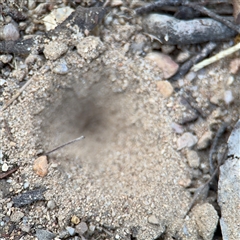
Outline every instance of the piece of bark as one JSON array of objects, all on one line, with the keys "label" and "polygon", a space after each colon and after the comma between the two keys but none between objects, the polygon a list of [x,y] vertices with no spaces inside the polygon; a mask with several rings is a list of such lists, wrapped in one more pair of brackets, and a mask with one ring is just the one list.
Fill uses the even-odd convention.
[{"label": "piece of bark", "polygon": [[42,200],[46,200],[45,199],[43,195],[43,193],[47,190],[44,188],[39,188],[41,189],[37,189],[31,190],[27,192],[21,194],[13,198],[13,202],[15,207],[20,207],[31,204],[31,203]]},{"label": "piece of bark", "polygon": [[183,20],[179,20],[173,17],[161,14],[151,14],[144,18],[143,25],[144,31],[150,34],[155,36],[161,40],[162,44],[177,45],[197,44],[212,41],[224,41],[230,39],[236,35],[236,32],[223,24],[219,22],[209,18],[196,19],[187,21]]},{"label": "piece of bark", "polygon": [[13,173],[17,171],[19,167],[17,167],[19,166],[15,167],[11,169],[6,172],[4,172],[0,173],[0,179],[1,179],[5,178],[9,176]]}]

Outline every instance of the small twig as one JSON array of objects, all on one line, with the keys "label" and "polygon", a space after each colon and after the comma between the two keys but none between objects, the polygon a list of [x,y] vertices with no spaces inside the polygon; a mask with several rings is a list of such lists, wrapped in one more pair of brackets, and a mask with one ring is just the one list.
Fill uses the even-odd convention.
[{"label": "small twig", "polygon": [[187,61],[180,67],[178,71],[171,79],[173,81],[177,80],[182,77],[191,69],[193,65],[197,63],[203,59],[207,56],[216,48],[217,44],[213,42],[209,42],[202,50],[202,51],[195,56],[194,56]]},{"label": "small twig", "polygon": [[0,179],[6,178],[7,177],[18,170],[19,167],[18,166],[6,172],[2,173],[0,173]]},{"label": "small twig", "polygon": [[49,151],[44,155],[48,155],[56,151],[56,150],[60,150],[59,149],[64,147],[73,143],[81,140],[85,138],[86,137],[83,136],[79,137],[75,139],[61,145],[55,148],[50,151]]},{"label": "small twig", "polygon": [[12,99],[9,100],[6,104],[1,110],[1,112],[2,112],[8,108],[14,101],[15,100],[16,100],[27,87],[28,86],[32,83],[34,78],[32,78],[26,82],[12,98]]},{"label": "small twig", "polygon": [[192,67],[192,69],[191,70],[196,72],[197,71],[203,68],[204,67],[209,65],[229,55],[239,50],[240,48],[240,43],[239,43],[234,46],[222,51],[214,56],[210,58],[206,59]]},{"label": "small twig", "polygon": [[222,23],[238,33],[240,33],[240,27],[229,21],[223,17],[218,15],[204,7],[194,3],[184,3],[181,5],[186,6],[193,8],[193,9],[198,11],[212,18],[213,19]]},{"label": "small twig", "polygon": [[217,149],[216,149],[220,138],[221,138],[225,131],[226,131],[227,126],[226,122],[225,124],[224,122],[218,130],[216,134],[212,144],[211,147],[209,154],[209,158],[210,174],[212,175],[214,171],[213,156],[216,153]]},{"label": "small twig", "polygon": [[192,200],[188,208],[188,209],[183,218],[185,218],[189,213],[194,205],[195,205],[196,201],[200,199],[200,197],[203,192],[203,190],[207,188],[208,186],[213,180],[218,172],[220,167],[224,162],[225,158],[226,159],[228,151],[228,150],[226,147],[224,154],[223,154],[221,159],[218,164],[218,165],[207,182],[198,188],[195,192]]}]

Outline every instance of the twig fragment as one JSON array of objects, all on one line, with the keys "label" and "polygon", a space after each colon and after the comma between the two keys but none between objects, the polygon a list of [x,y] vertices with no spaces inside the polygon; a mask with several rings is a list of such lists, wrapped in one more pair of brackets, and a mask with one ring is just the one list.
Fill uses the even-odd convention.
[{"label": "twig fragment", "polygon": [[47,152],[45,155],[48,155],[64,147],[73,143],[81,140],[85,138],[86,137],[83,136],[79,137],[75,139],[61,145]]},{"label": "twig fragment", "polygon": [[214,56],[210,58],[206,59],[192,67],[192,69],[191,70],[196,72],[197,71],[208,65],[209,65],[227,56],[239,50],[240,48],[240,43],[239,43],[234,46],[222,51]]},{"label": "twig fragment", "polygon": [[17,167],[19,166],[15,167],[10,170],[6,172],[0,173],[0,179],[6,178],[7,177],[18,170],[19,167]]},{"label": "twig fragment", "polygon": [[171,79],[173,81],[177,80],[182,77],[191,69],[193,65],[197,63],[203,59],[207,56],[216,48],[217,44],[213,42],[209,42],[202,50],[202,51],[195,56],[194,56],[187,61],[180,67],[178,71]]}]

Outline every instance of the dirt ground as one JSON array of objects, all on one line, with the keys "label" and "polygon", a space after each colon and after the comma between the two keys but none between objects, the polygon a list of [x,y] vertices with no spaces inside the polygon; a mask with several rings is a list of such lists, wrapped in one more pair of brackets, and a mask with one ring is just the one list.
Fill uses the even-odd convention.
[{"label": "dirt ground", "polygon": [[[53,42],[67,45],[67,51],[55,60],[45,59],[55,52],[51,49],[36,57],[36,61],[26,63],[24,57],[14,56],[10,67],[6,65],[2,70],[1,77],[5,81],[1,86],[1,102],[3,106],[19,89],[27,81],[32,81],[20,96],[5,110],[1,113],[2,157],[0,166],[6,165],[11,168],[18,164],[19,170],[9,177],[0,181],[0,239],[98,239],[221,239],[221,232],[217,223],[220,212],[216,202],[217,193],[213,186],[207,197],[201,201],[186,215],[195,190],[210,178],[208,156],[214,136],[223,122],[227,123],[227,133],[223,135],[221,145],[225,144],[228,135],[239,117],[239,99],[240,76],[229,74],[229,63],[233,57],[229,57],[199,71],[193,79],[188,76],[171,83],[175,91],[168,97],[164,97],[157,88],[157,83],[164,80],[160,71],[143,57],[158,44],[152,41],[142,32],[142,17],[129,20],[115,16],[120,10],[116,6],[106,18],[95,34],[87,38],[78,33],[74,33],[70,36],[59,35]],[[33,163],[36,158],[56,147],[82,135],[86,137],[82,140],[48,155],[48,174],[42,178],[33,171]],[[44,189],[42,200],[18,208],[12,198],[33,189]],[[196,112],[180,100],[186,93],[192,96],[200,113],[195,120],[189,123],[186,119]],[[190,147],[178,147],[185,142],[180,138],[186,133],[198,140]],[[216,52],[231,45],[231,41],[220,45]],[[79,54],[79,45],[83,46],[87,49],[86,54]],[[232,99],[229,104],[226,95],[232,92]],[[206,140],[203,136],[210,132],[211,137]],[[200,149],[203,140],[206,146]],[[123,2],[124,6],[130,4]]]}]

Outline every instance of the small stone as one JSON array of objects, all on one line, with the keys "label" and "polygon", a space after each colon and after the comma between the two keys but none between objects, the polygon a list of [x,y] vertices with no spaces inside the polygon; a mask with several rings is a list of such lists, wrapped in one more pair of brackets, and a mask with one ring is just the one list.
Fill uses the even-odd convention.
[{"label": "small stone", "polygon": [[172,122],[171,126],[174,131],[179,134],[181,134],[185,131],[184,130],[183,126],[180,125],[174,122]]},{"label": "small stone", "polygon": [[188,150],[187,154],[187,158],[189,166],[192,168],[198,168],[200,164],[200,159],[196,151],[190,150]]},{"label": "small stone", "polygon": [[44,54],[47,59],[54,60],[58,59],[61,56],[67,52],[68,48],[67,44],[58,42],[53,42],[53,41],[47,44],[45,44],[43,54],[44,52]]},{"label": "small stone", "polygon": [[58,64],[53,68],[53,72],[57,74],[64,75],[68,73],[68,68],[66,63],[64,62]]},{"label": "small stone", "polygon": [[81,235],[88,231],[88,227],[86,223],[84,222],[82,222],[75,227],[77,228],[75,228],[77,233]]},{"label": "small stone", "polygon": [[47,204],[47,208],[53,210],[56,206],[56,205],[55,201],[51,200],[49,200]]},{"label": "small stone", "polygon": [[75,47],[77,47],[77,51],[80,56],[89,61],[93,61],[92,60],[97,58],[105,49],[104,45],[101,41],[99,37],[89,36],[90,37],[83,38],[83,40],[79,42],[79,44]]},{"label": "small stone", "polygon": [[162,44],[161,49],[164,54],[168,54],[172,53],[175,49],[175,46],[173,45],[163,45]]},{"label": "small stone", "polygon": [[10,217],[11,221],[14,222],[20,222],[23,217],[24,217],[24,213],[20,211],[17,211],[13,213]]},{"label": "small stone", "polygon": [[55,238],[57,236],[51,232],[47,230],[40,229],[36,229],[36,236],[38,239],[39,240],[50,240]]},{"label": "small stone", "polygon": [[197,226],[199,235],[204,239],[202,240],[208,240],[213,239],[214,233],[216,229],[219,217],[216,211],[212,205],[208,203],[206,203],[202,205],[197,205],[197,206],[193,208],[192,212]]},{"label": "small stone", "polygon": [[228,90],[224,92],[224,100],[226,104],[229,104],[233,102],[234,98],[231,90]]},{"label": "small stone", "polygon": [[29,188],[30,184],[29,182],[24,182],[23,188],[25,189]]},{"label": "small stone", "polygon": [[11,55],[1,55],[0,57],[0,61],[4,63],[4,64],[8,63],[12,60],[13,56]]},{"label": "small stone", "polygon": [[197,142],[198,141],[197,137],[192,134],[193,133],[187,132],[182,135],[182,136],[178,138],[177,142],[178,150],[180,150],[187,147],[190,148],[194,146]]},{"label": "small stone", "polygon": [[205,149],[209,146],[211,141],[213,137],[213,133],[210,131],[206,131],[208,132],[205,132],[199,140],[197,145],[197,149],[200,150]]},{"label": "small stone", "polygon": [[75,233],[75,229],[73,228],[68,226],[67,228],[66,226],[66,229],[71,236],[73,236]]},{"label": "small stone", "polygon": [[185,52],[180,52],[177,57],[176,60],[176,62],[181,63],[182,63],[189,59],[191,55],[188,51],[183,51]]},{"label": "small stone", "polygon": [[240,58],[237,58],[233,59],[230,63],[229,67],[230,69],[230,73],[235,74],[237,74],[240,68]]},{"label": "small stone", "polygon": [[8,171],[9,167],[6,163],[3,163],[2,168],[3,173],[4,172]]},{"label": "small stone", "polygon": [[159,221],[155,215],[152,215],[148,217],[148,222],[155,225],[159,225]]},{"label": "small stone", "polygon": [[164,98],[169,98],[172,94],[174,90],[170,82],[166,81],[158,81],[157,84],[157,88],[161,94],[162,94]]},{"label": "small stone", "polygon": [[76,225],[80,223],[80,219],[75,215],[73,217],[72,215],[71,222]]},{"label": "small stone", "polygon": [[47,156],[41,156],[34,161],[33,169],[36,173],[38,175],[42,177],[46,176],[48,172],[48,165]]},{"label": "small stone", "polygon": [[26,233],[30,232],[31,228],[31,226],[24,224],[22,225],[21,225],[20,229],[24,232],[28,232]]},{"label": "small stone", "polygon": [[196,76],[196,72],[191,71],[191,72],[188,73],[185,77],[186,80],[191,82]]},{"label": "small stone", "polygon": [[2,87],[6,82],[6,80],[1,78],[0,81],[0,86]]},{"label": "small stone", "polygon": [[0,35],[0,39],[7,41],[13,41],[18,40],[20,36],[19,31],[19,30],[16,24],[10,23],[9,23],[4,26],[3,27],[1,30]]},{"label": "small stone", "polygon": [[164,78],[167,79],[171,77],[178,71],[179,65],[172,60],[169,56],[159,52],[151,52],[146,55],[145,59],[150,60],[148,61],[154,64],[162,71],[163,75]]},{"label": "small stone", "polygon": [[192,182],[190,178],[186,178],[184,179],[180,179],[178,182],[179,185],[185,188],[189,187],[190,186]]}]

